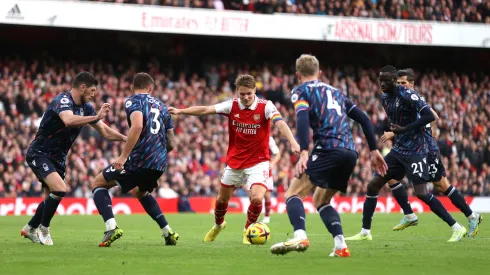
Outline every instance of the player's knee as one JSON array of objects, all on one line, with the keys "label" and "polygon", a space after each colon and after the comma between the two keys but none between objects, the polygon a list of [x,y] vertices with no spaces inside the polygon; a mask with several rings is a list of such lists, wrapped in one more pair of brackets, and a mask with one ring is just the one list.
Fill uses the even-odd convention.
[{"label": "player's knee", "polygon": [[145,191],[141,191],[139,190],[135,192],[135,196],[136,196],[138,200],[142,200],[141,199],[149,194],[149,192]]},{"label": "player's knee", "polygon": [[441,180],[437,182],[433,182],[433,184],[435,188],[438,192],[444,193],[450,186],[449,182],[447,180],[441,179]]},{"label": "player's knee", "polygon": [[390,187],[396,184],[397,183],[399,182],[396,180],[390,180],[388,183],[388,184]]},{"label": "player's knee", "polygon": [[414,192],[417,197],[418,198],[424,202],[427,202],[430,194],[428,193],[426,188],[426,184],[415,184],[414,187]]},{"label": "player's knee", "polygon": [[50,197],[61,200],[66,194],[66,192],[64,191],[53,191],[50,193]]}]

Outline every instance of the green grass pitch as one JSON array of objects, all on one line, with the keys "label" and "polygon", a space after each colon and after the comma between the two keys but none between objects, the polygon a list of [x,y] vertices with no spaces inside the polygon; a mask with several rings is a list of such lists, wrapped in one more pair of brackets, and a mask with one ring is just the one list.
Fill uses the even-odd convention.
[{"label": "green grass pitch", "polygon": [[[275,275],[292,274],[374,274],[378,275],[421,274],[485,274],[490,266],[490,233],[484,220],[481,225],[479,234],[473,239],[466,238],[459,243],[445,243],[451,237],[451,230],[433,214],[419,214],[420,225],[395,233],[391,229],[401,218],[401,214],[376,214],[373,221],[373,241],[349,242],[352,258],[328,258],[334,243],[318,215],[307,215],[307,230],[311,245],[306,253],[293,252],[284,256],[272,255],[269,251],[270,245],[291,238],[292,230],[287,215],[273,215],[270,226],[272,239],[265,245],[246,246],[241,243],[242,230],[246,215],[227,215],[228,226],[212,244],[203,243],[202,239],[215,221],[212,215],[183,214],[166,216],[172,227],[182,236],[177,246],[169,248],[163,244],[160,230],[155,222],[146,215],[117,216],[118,225],[124,230],[124,236],[107,248],[96,247],[103,237],[104,225],[100,216],[56,216],[51,223],[51,232],[55,245],[51,247],[34,244],[20,236],[20,230],[30,217],[0,217],[0,274],[61,274],[65,275],[86,274],[221,274],[225,275],[248,274]],[[341,216],[345,235],[350,236],[358,232],[361,226],[361,215],[345,214]],[[453,214],[455,218],[467,228],[467,221],[462,214]]]}]

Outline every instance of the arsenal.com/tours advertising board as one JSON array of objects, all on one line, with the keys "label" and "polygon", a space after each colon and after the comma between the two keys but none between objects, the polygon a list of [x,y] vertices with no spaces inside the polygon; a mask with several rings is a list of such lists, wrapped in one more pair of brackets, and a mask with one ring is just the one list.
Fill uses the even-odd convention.
[{"label": "arsenal.com/tours advertising board", "polygon": [[[33,215],[42,198],[0,198],[0,216],[13,215]],[[98,214],[97,209],[92,199],[80,198],[64,198],[58,208],[57,213],[61,215],[94,215]],[[332,200],[331,205],[336,208],[339,213],[362,213],[365,197],[337,197]],[[113,210],[115,214],[142,214],[146,213],[139,201],[135,198],[113,198]],[[214,209],[215,198],[205,197],[193,197],[189,199],[192,209],[198,213],[213,213]],[[401,210],[394,198],[388,197],[379,197],[377,205],[376,212],[385,213],[401,213]],[[490,197],[464,197],[473,211],[481,213],[490,212]],[[230,199],[228,213],[246,213],[249,205],[249,198],[234,198]],[[178,213],[177,209],[178,199],[156,199],[164,213]],[[412,207],[415,212],[431,212],[428,206],[424,204],[415,197],[408,197]],[[272,213],[286,213],[286,206],[283,199],[278,199],[272,198]],[[460,212],[447,197],[439,197],[440,200],[449,212]],[[311,197],[304,200],[305,211],[308,213],[316,213]]]},{"label": "arsenal.com/tours advertising board", "polygon": [[[26,25],[116,30],[144,32],[169,33],[239,37],[272,38],[299,40],[335,41],[358,43],[369,43],[469,47],[485,48],[490,46],[490,28],[487,24],[446,23],[427,21],[388,20],[325,16],[313,16],[284,14],[264,15],[247,12],[223,11],[152,6],[90,2],[13,0],[1,0],[0,5],[0,23]],[[86,15],[91,15],[88,21]]]}]

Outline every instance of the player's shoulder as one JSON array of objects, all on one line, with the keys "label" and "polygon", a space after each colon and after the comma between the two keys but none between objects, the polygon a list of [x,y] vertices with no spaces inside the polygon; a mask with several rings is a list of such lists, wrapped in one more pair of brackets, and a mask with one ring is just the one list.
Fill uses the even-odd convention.
[{"label": "player's shoulder", "polygon": [[60,102],[62,104],[66,104],[73,103],[73,100],[71,94],[68,92],[58,94],[55,98],[55,100]]},{"label": "player's shoulder", "polygon": [[399,95],[403,98],[408,100],[417,101],[421,100],[420,96],[416,91],[406,87],[400,86],[398,86]]},{"label": "player's shoulder", "polygon": [[257,103],[259,104],[263,104],[265,105],[269,104],[273,104],[270,100],[259,98],[258,99]]},{"label": "player's shoulder", "polygon": [[139,94],[133,94],[125,100],[125,107],[128,108],[132,106],[134,105],[132,104],[139,103],[141,100],[141,98]]}]

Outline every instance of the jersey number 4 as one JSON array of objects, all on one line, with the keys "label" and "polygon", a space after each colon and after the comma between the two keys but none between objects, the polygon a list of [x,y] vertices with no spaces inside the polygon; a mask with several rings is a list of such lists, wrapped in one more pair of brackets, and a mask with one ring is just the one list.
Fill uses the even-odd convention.
[{"label": "jersey number 4", "polygon": [[[161,124],[159,120],[158,121],[160,114],[160,110],[156,108],[151,108],[149,112],[154,114],[152,121],[152,124],[150,130],[151,133],[154,134],[158,134],[159,131],[161,127]],[[154,121],[154,125],[153,123]]]},{"label": "jersey number 4", "polygon": [[327,90],[327,109],[332,109],[336,110],[337,113],[340,117],[341,113],[341,107],[335,99],[333,99],[332,92],[329,90]]}]

